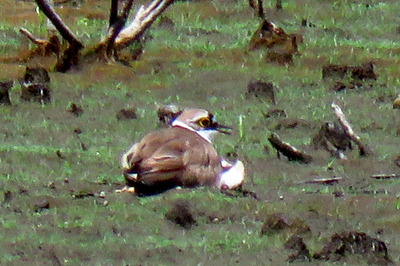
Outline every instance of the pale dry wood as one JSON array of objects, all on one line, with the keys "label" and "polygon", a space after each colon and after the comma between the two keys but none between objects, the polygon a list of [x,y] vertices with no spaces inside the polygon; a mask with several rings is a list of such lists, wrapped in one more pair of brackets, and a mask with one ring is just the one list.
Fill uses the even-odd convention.
[{"label": "pale dry wood", "polygon": [[330,185],[334,183],[336,183],[342,180],[342,177],[334,177],[330,178],[317,178],[310,180],[305,181],[300,183],[301,184],[323,184]]},{"label": "pale dry wood", "polygon": [[360,153],[360,155],[365,156],[370,154],[371,153],[367,147],[361,142],[361,138],[357,135],[354,132],[351,125],[347,120],[345,115],[341,109],[337,104],[333,102],[331,105],[332,110],[333,109],[334,113],[343,129],[348,137],[358,146]]},{"label": "pale dry wood", "polygon": [[48,43],[48,40],[42,39],[36,37],[28,30],[24,28],[19,29],[20,33],[27,37],[30,41],[34,43],[34,44],[41,45]]},{"label": "pale dry wood", "polygon": [[140,39],[140,38],[146,30],[157,18],[168,6],[174,2],[174,0],[154,0],[146,7],[142,5],[138,10],[132,22],[122,30],[120,32],[115,40],[114,48],[118,50],[124,48],[128,46],[135,41]]}]

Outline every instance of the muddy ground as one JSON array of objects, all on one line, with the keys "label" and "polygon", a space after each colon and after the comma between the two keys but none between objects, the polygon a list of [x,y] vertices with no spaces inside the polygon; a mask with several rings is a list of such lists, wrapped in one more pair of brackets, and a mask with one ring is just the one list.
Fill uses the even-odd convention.
[{"label": "muddy ground", "polygon": [[[399,146],[400,112],[391,106],[399,91],[398,44],[400,37],[395,25],[400,26],[396,11],[396,0],[381,4],[370,1],[337,3],[332,1],[302,1],[317,10],[295,3],[285,3],[282,11],[276,11],[274,3],[265,3],[268,16],[288,32],[303,34],[304,40],[290,65],[266,63],[264,51],[249,51],[247,45],[260,22],[246,1],[179,1],[164,14],[176,23],[168,27],[156,23],[152,29],[143,55],[129,66],[116,63],[93,63],[67,73],[50,72],[51,103],[26,102],[20,98],[21,88],[18,82],[24,75],[26,66],[40,66],[50,69],[56,58],[37,58],[21,63],[2,60],[0,80],[15,80],[9,93],[11,105],[0,105],[0,265],[76,265],[80,264],[99,265],[280,265],[293,262],[312,264],[398,264],[400,260],[400,199],[400,151]],[[218,120],[237,129],[231,137],[216,137],[216,149],[227,158],[244,160],[246,170],[246,180],[241,190],[225,192],[212,188],[180,189],[149,197],[115,193],[124,183],[119,164],[121,154],[146,133],[162,126],[158,120],[157,108],[165,104],[205,108],[214,112]],[[326,150],[313,148],[312,140],[326,121],[337,121],[329,105],[334,101],[339,104],[361,139],[373,152],[367,156],[360,156],[356,145],[345,151],[347,160],[336,159]],[[7,40],[1,50],[3,59],[17,55],[27,44],[16,30],[23,25],[38,34],[44,32],[32,25],[39,22],[32,2],[8,0],[1,4],[4,21],[0,33]],[[79,35],[88,43],[94,42],[106,26],[108,1],[88,1],[76,6],[66,4],[58,9],[75,30],[89,25],[92,32]],[[284,156],[279,157],[267,138],[275,132],[284,140],[312,156],[311,163],[291,162]],[[330,64],[358,66],[374,61],[376,78],[359,79],[347,73],[322,78],[323,68]],[[255,95],[247,86],[255,80],[273,82],[275,103],[265,94]],[[364,30],[361,25],[388,23],[387,31]],[[319,183],[309,182],[321,178],[338,178],[337,182]],[[351,25],[341,12],[358,19]],[[330,17],[336,18],[337,26],[330,24]],[[308,16],[309,24],[304,25],[303,16]]]}]

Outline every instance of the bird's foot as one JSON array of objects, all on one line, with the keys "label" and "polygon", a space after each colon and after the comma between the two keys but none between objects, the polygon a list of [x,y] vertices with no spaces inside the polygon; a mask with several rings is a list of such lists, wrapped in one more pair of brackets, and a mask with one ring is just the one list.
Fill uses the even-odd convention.
[{"label": "bird's foot", "polygon": [[120,193],[125,192],[133,194],[135,193],[135,188],[133,187],[128,186],[124,186],[122,189],[118,189],[114,191],[117,193]]}]

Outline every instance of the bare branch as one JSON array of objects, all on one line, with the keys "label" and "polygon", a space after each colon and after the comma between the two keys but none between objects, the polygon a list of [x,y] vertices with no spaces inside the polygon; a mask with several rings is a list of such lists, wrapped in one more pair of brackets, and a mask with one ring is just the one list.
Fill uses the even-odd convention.
[{"label": "bare branch", "polygon": [[109,19],[109,29],[115,23],[118,15],[118,0],[111,0],[110,16]]},{"label": "bare branch", "polygon": [[30,32],[26,29],[24,28],[19,29],[20,33],[27,37],[27,38],[35,44],[40,45],[44,44],[48,42],[48,40],[41,39],[37,38]]},{"label": "bare branch", "polygon": [[[110,58],[112,54],[112,49],[113,51],[115,41],[125,24],[128,17],[133,4],[133,0],[126,0],[122,11],[120,16],[116,16],[116,17],[112,19],[114,20],[113,24],[110,24],[110,26],[106,36],[104,40],[100,43],[100,47],[103,43],[106,47],[105,52],[105,56],[106,58]],[[110,23],[111,21],[111,14],[110,16]],[[115,12],[112,9],[111,12]]]},{"label": "bare branch", "polygon": [[72,32],[65,24],[55,11],[52,6],[48,4],[49,3],[45,0],[35,0],[37,4],[40,9],[54,25],[61,35],[70,45],[75,47],[77,49],[83,48],[84,46],[76,37]]},{"label": "bare branch", "polygon": [[140,38],[147,29],[166,8],[176,0],[153,0],[147,7],[141,6],[137,12],[135,17],[133,21],[125,28],[121,31],[115,41],[115,49],[121,49],[129,45]]},{"label": "bare branch", "polygon": [[263,4],[262,0],[258,0],[258,11],[257,9],[258,15],[259,17],[264,20],[265,18],[264,10],[263,8]]}]

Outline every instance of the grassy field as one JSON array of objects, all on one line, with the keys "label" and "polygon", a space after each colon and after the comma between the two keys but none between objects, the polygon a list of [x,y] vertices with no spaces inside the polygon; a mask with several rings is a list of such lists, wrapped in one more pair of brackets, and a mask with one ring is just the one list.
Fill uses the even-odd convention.
[{"label": "grassy field", "polygon": [[[355,264],[400,262],[400,179],[375,180],[369,177],[375,174],[400,174],[400,167],[393,162],[400,154],[400,112],[391,106],[400,90],[400,5],[397,1],[357,0],[351,1],[317,0],[283,1],[283,10],[277,12],[274,1],[265,1],[266,17],[287,32],[301,34],[304,40],[292,65],[283,66],[265,62],[265,51],[248,51],[249,42],[260,23],[247,1],[228,0],[178,1],[163,14],[174,22],[168,28],[157,22],[149,29],[144,54],[129,67],[117,64],[93,63],[71,73],[50,73],[53,102],[44,106],[19,100],[20,88],[17,81],[11,91],[12,106],[0,106],[0,265],[171,265],[285,265],[293,250],[284,247],[291,235],[300,235],[312,255],[321,251],[335,233],[362,232],[387,244],[389,260],[372,248],[366,248],[367,254],[337,256],[326,261],[312,258],[310,263],[344,263]],[[215,143],[220,154],[235,154],[245,162],[247,176],[243,188],[256,194],[257,198],[233,192],[230,196],[211,188],[172,190],[160,195],[142,198],[113,192],[124,185],[119,162],[122,153],[148,132],[160,127],[157,116],[157,106],[171,103],[183,107],[198,107],[211,110],[220,121],[237,129],[231,137],[217,137]],[[333,101],[340,105],[357,133],[374,152],[371,156],[361,158],[356,150],[347,152],[348,160],[332,159],[326,151],[312,149],[311,140],[324,122],[336,120],[330,106]],[[35,11],[35,4],[29,1],[3,0],[0,4],[0,58],[15,56],[28,43],[18,32],[19,27],[26,27],[35,34],[45,36],[44,24]],[[107,26],[109,1],[84,0],[79,9],[67,4],[57,10],[74,32],[89,46],[99,41]],[[337,92],[330,91],[337,79],[322,79],[322,66],[329,64],[358,65],[373,61],[378,80],[367,81],[359,88]],[[308,152],[315,159],[309,165],[288,161],[284,157],[278,158],[267,138],[275,131],[286,141]],[[27,65],[53,66],[54,58],[30,60],[26,65],[1,61],[0,80],[21,79]],[[276,106],[266,100],[247,96],[247,84],[254,79],[272,82],[276,89]],[[173,221],[174,213],[182,204],[196,222],[185,228]],[[117,120],[119,109],[135,107],[139,118],[132,120]],[[304,181],[321,178],[342,177],[342,181],[331,185],[308,184]],[[76,117],[67,111],[72,102],[84,108],[82,116]],[[287,118],[265,116],[271,109],[283,109]],[[293,127],[283,126],[290,120],[299,122]],[[271,226],[270,221],[284,224],[280,226]],[[301,25],[302,19],[308,19],[306,27]]]}]

